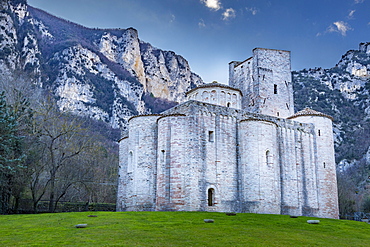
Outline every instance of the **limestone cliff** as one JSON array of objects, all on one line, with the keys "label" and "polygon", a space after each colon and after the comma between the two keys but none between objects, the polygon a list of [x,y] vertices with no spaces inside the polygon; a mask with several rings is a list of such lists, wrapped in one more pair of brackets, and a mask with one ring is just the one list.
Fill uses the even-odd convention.
[{"label": "limestone cliff", "polygon": [[334,117],[334,132],[336,155],[336,159],[339,173],[348,174],[353,178],[350,181],[354,182],[357,187],[355,198],[367,193],[366,190],[369,179],[370,171],[370,123],[370,42],[365,43],[361,43],[358,50],[350,50],[343,55],[337,65],[332,68],[326,69],[321,68],[307,69],[293,72],[293,78],[296,110],[301,110],[307,106],[330,115]]},{"label": "limestone cliff", "polygon": [[196,86],[203,83],[201,78],[192,72],[186,60],[173,52],[161,50],[139,39],[137,30],[133,28],[123,29],[90,29],[53,16],[41,10],[28,6],[25,0],[3,0],[0,7],[0,71],[3,76],[14,76],[18,73],[24,74],[36,85],[50,89],[57,98],[60,109],[108,122],[115,128],[120,127],[124,128],[128,118],[135,114],[144,114],[151,113],[183,101],[185,97],[185,92]]}]

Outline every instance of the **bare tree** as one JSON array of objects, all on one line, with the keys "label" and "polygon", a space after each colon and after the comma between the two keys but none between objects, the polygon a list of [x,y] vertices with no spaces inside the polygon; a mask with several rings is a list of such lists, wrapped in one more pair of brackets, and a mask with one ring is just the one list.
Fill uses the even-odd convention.
[{"label": "bare tree", "polygon": [[[54,212],[58,202],[65,194],[72,184],[78,182],[71,178],[72,173],[81,176],[80,171],[77,171],[79,165],[74,162],[76,157],[90,148],[91,142],[86,130],[81,127],[80,119],[70,114],[61,112],[57,107],[55,102],[50,97],[41,102],[39,107],[35,110],[34,123],[34,135],[38,137],[38,140],[42,154],[39,161],[40,164],[35,168],[31,187],[33,190],[34,203],[47,193],[49,198],[49,211]],[[37,191],[36,188],[41,189],[36,197]],[[64,172],[67,170],[71,173]],[[72,171],[76,168],[76,172]]]}]

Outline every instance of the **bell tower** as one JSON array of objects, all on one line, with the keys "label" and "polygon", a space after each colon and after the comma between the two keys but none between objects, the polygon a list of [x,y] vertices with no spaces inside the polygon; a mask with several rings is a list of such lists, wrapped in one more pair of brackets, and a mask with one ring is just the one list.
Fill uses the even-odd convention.
[{"label": "bell tower", "polygon": [[229,63],[229,85],[241,90],[243,94],[242,104],[243,108],[251,112],[283,118],[286,118],[294,114],[293,92],[291,74],[290,52],[288,51],[259,48],[253,49],[253,57],[249,58],[242,62],[238,62],[234,61]]}]

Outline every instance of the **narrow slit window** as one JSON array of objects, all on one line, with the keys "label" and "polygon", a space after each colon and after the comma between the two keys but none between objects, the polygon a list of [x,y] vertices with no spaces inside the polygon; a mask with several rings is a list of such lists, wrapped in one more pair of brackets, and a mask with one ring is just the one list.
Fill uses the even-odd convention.
[{"label": "narrow slit window", "polygon": [[133,153],[134,152],[130,151],[128,157],[128,165],[127,170],[128,172],[132,172],[133,168],[133,161],[134,163],[133,158]]},{"label": "narrow slit window", "polygon": [[208,134],[208,138],[209,142],[214,142],[214,131],[209,131]]},{"label": "narrow slit window", "polygon": [[274,94],[278,94],[278,91],[277,84],[274,84]]},{"label": "narrow slit window", "polygon": [[321,136],[321,132],[319,128],[318,132],[318,136]]},{"label": "narrow slit window", "polygon": [[323,162],[323,167],[326,168],[326,164],[327,163]]},{"label": "narrow slit window", "polygon": [[161,150],[161,163],[164,163],[165,161],[165,150]]},{"label": "narrow slit window", "polygon": [[208,188],[208,206],[214,206],[214,202],[215,196],[214,189],[210,188],[209,190]]},{"label": "narrow slit window", "polygon": [[270,152],[268,149],[266,152],[266,165],[269,166],[271,162],[270,157]]}]

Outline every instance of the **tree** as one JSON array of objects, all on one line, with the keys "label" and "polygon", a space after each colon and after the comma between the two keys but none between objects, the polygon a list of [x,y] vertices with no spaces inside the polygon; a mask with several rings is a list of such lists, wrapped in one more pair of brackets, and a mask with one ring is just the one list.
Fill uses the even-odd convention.
[{"label": "tree", "polygon": [[34,160],[38,164],[33,167],[32,179],[30,186],[34,203],[34,208],[36,209],[38,201],[42,198],[47,195],[49,202],[49,212],[54,212],[58,202],[74,184],[83,182],[84,176],[87,171],[81,168],[81,164],[78,160],[77,157],[88,151],[91,145],[91,138],[83,127],[81,120],[77,117],[59,110],[54,100],[50,97],[40,103],[42,104],[35,110],[34,123],[34,135],[37,136],[37,146],[35,142]]},{"label": "tree", "polygon": [[21,138],[18,134],[17,124],[16,117],[14,113],[7,104],[5,98],[5,93],[1,91],[0,96],[0,213],[5,214],[9,212],[9,204],[12,193],[12,189],[15,183],[16,179],[17,173],[21,172],[24,167],[21,162],[23,157],[21,147]]},{"label": "tree", "polygon": [[368,213],[370,213],[370,196],[368,196],[364,201],[362,206],[363,212]]}]

